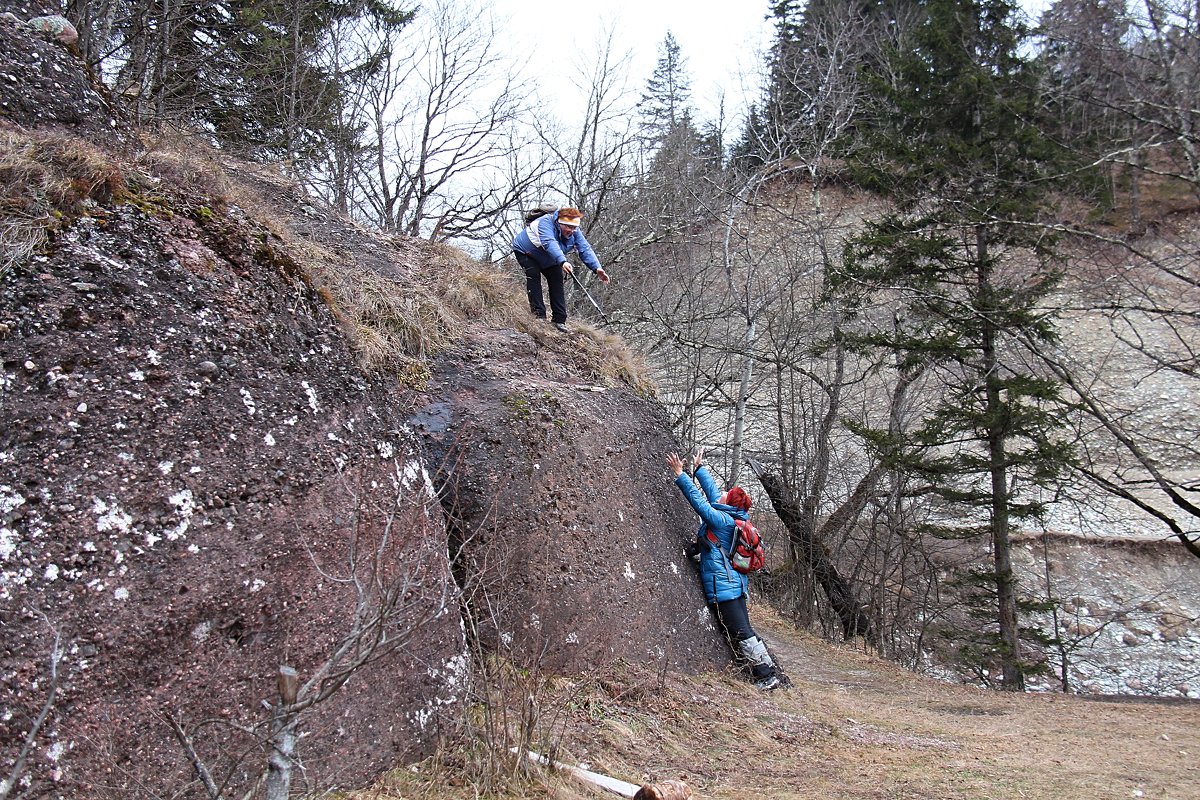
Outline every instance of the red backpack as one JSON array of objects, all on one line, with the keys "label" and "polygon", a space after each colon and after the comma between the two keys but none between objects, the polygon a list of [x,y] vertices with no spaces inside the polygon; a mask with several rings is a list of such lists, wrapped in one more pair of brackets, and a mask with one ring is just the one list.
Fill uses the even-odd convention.
[{"label": "red backpack", "polygon": [[751,574],[763,568],[765,561],[765,548],[761,537],[754,525],[748,521],[734,518],[736,528],[731,552],[726,552],[721,546],[718,538],[713,531],[709,530],[706,535],[709,541],[718,547],[734,570],[743,574]]}]

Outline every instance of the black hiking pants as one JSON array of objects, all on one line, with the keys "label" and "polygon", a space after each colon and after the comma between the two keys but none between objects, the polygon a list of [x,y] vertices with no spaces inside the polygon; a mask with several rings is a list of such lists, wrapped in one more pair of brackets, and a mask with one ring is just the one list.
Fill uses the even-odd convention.
[{"label": "black hiking pants", "polygon": [[546,313],[541,282],[544,275],[548,289],[553,323],[565,323],[567,319],[567,312],[564,281],[564,272],[560,265],[545,267],[541,265],[532,256],[514,250],[515,257],[525,272],[527,293],[531,312],[537,317],[545,319]]},{"label": "black hiking pants", "polygon": [[720,626],[732,644],[757,636],[751,625],[748,616],[746,594],[736,599],[725,601],[715,604],[716,616]]}]

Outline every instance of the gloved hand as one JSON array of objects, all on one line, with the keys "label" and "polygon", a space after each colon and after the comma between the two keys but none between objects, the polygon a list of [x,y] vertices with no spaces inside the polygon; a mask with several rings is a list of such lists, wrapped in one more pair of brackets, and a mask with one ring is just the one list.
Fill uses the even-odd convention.
[{"label": "gloved hand", "polygon": [[566,275],[570,275],[573,273],[573,269],[572,265],[568,262],[564,261],[561,266],[563,271]]}]

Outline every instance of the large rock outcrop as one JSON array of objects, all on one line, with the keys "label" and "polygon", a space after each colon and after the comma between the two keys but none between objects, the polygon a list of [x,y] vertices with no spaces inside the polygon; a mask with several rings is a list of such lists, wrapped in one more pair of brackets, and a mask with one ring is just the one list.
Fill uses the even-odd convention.
[{"label": "large rock outcrop", "polygon": [[33,774],[60,782],[63,796],[137,796],[136,787],[183,786],[191,770],[168,723],[217,720],[195,734],[198,749],[252,748],[241,764],[217,764],[248,783],[263,766],[261,748],[238,730],[265,722],[260,701],[274,699],[275,668],[287,662],[306,680],[365,622],[354,615],[360,601],[372,613],[388,603],[387,590],[408,595],[378,630],[403,640],[401,649],[382,648],[343,689],[309,713],[306,766],[324,780],[362,782],[403,757],[427,752],[434,739],[429,712],[454,699],[455,670],[463,667],[464,646],[436,497],[386,381],[363,374],[327,308],[300,277],[282,272],[253,241],[223,240],[182,217],[159,218],[126,204],[82,218],[28,264],[6,276],[0,307],[0,513],[0,595],[4,600],[3,704],[16,712],[2,730],[6,749],[14,745],[47,697],[54,635],[62,637],[56,696]]},{"label": "large rock outcrop", "polygon": [[[15,773],[34,797],[202,797],[193,762],[203,761],[230,792],[253,785],[266,762],[280,664],[295,668],[302,684],[301,740],[295,753],[311,786],[362,785],[396,763],[430,752],[443,721],[452,721],[469,679],[471,644],[558,671],[584,671],[621,657],[688,671],[728,663],[681,545],[694,520],[668,480],[662,455],[673,446],[661,408],[607,373],[593,336],[460,318],[455,344],[397,381],[394,369],[365,369],[362,332],[348,322],[333,282],[352,268],[387,289],[435,288],[467,260],[408,240],[376,236],[314,205],[271,172],[215,159],[199,168],[184,155],[106,153],[112,121],[90,106],[81,74],[32,86],[33,102],[0,120],[9,154],[39,180],[8,182],[19,207],[46,213],[46,232],[23,225],[35,252],[0,272],[0,708],[0,780]],[[55,197],[19,195],[53,184],[55,161],[69,165]],[[32,748],[19,774],[13,769],[32,729]]]},{"label": "large rock outcrop", "polygon": [[452,525],[451,540],[463,586],[472,588],[473,613],[489,643],[509,646],[525,660],[555,671],[578,671],[619,658],[674,669],[692,669],[729,662],[705,608],[692,565],[682,555],[682,548],[695,529],[695,519],[669,478],[664,455],[677,448],[662,408],[590,372],[572,358],[579,338],[557,342],[564,349],[548,350],[531,337],[512,330],[476,337],[436,360],[425,400],[411,421],[423,435]]}]

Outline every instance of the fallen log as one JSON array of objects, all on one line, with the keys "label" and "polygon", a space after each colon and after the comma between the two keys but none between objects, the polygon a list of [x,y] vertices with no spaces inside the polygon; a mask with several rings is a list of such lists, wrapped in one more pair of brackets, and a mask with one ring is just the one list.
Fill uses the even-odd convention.
[{"label": "fallen log", "polygon": [[576,766],[552,760],[546,756],[532,751],[527,751],[527,756],[531,761],[563,772],[582,782],[614,793],[632,800],[689,800],[693,794],[691,788],[681,780],[669,780],[663,783],[641,785],[641,786]]}]

